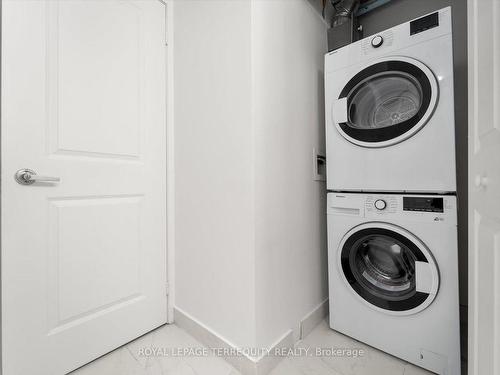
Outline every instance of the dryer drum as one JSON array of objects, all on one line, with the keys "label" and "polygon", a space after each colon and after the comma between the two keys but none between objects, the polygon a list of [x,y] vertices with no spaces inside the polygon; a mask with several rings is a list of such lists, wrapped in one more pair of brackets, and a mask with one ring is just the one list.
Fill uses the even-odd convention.
[{"label": "dryer drum", "polygon": [[348,126],[363,129],[372,129],[383,128],[396,125],[410,119],[417,114],[421,106],[423,93],[420,83],[411,76],[401,72],[387,72],[371,78],[359,85],[360,87],[349,101],[349,119]]}]

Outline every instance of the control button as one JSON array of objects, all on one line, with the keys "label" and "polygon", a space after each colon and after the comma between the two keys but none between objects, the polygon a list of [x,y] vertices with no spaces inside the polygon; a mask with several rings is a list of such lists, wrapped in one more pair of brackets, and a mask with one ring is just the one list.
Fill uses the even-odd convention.
[{"label": "control button", "polygon": [[373,37],[371,41],[372,46],[375,48],[376,48],[380,47],[383,43],[383,37],[379,35]]},{"label": "control button", "polygon": [[376,209],[380,210],[384,210],[386,208],[387,204],[384,200],[380,199],[379,199],[375,201],[374,205]]}]

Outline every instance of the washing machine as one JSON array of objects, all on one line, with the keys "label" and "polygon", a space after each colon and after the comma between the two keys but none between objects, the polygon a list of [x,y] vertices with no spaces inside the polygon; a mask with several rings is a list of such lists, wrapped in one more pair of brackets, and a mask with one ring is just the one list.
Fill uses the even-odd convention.
[{"label": "washing machine", "polygon": [[453,195],[414,195],[347,193],[328,193],[328,249],[330,320],[331,328],[381,350],[438,374],[460,375],[460,355],[456,199]]},{"label": "washing machine", "polygon": [[366,38],[327,54],[325,58],[325,86],[327,178],[328,190],[340,191],[455,192],[456,187],[454,107],[451,7],[449,7]]}]

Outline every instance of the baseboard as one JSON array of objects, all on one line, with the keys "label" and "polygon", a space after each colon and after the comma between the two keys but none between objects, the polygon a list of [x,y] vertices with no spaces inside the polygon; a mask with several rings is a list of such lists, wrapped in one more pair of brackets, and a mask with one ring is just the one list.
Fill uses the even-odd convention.
[{"label": "baseboard", "polygon": [[[186,331],[203,344],[210,348],[217,348],[234,350],[238,349],[238,347],[187,313],[176,307],[174,307],[174,323],[178,326]],[[224,359],[244,375],[255,375],[256,364],[256,360],[243,354],[239,356],[223,356],[222,358]]]},{"label": "baseboard", "polygon": [[[284,357],[279,354],[283,353],[282,349],[286,349],[285,354],[288,349],[293,349],[296,343],[292,329],[290,329],[274,342],[267,350],[267,354],[256,358],[248,356],[243,353],[238,356],[224,356],[222,357],[243,375],[266,375],[279,364]],[[240,348],[199,321],[181,309],[174,307],[174,323],[186,331],[203,344],[210,348],[227,349],[233,352],[237,352]],[[302,339],[310,333],[328,314],[328,299],[326,299],[305,316],[299,323],[299,331],[300,335],[299,339]]]},{"label": "baseboard", "polygon": [[[287,332],[268,348],[268,354],[257,359],[256,364],[255,375],[266,375],[270,373],[287,355],[281,355],[281,353],[285,353],[289,350],[293,349],[295,342],[293,332],[292,330],[288,330]],[[284,352],[282,351],[284,348]]]},{"label": "baseboard", "polygon": [[327,298],[303,318],[300,323],[300,340],[304,339],[316,326],[328,316],[329,308],[329,299]]}]

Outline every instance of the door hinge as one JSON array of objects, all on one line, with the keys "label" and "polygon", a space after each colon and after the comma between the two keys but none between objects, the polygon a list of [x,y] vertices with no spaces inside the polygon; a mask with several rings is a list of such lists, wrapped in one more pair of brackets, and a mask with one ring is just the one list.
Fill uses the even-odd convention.
[{"label": "door hinge", "polygon": [[167,281],[166,286],[166,291],[165,289],[166,296],[169,296],[170,290],[169,284]]}]

